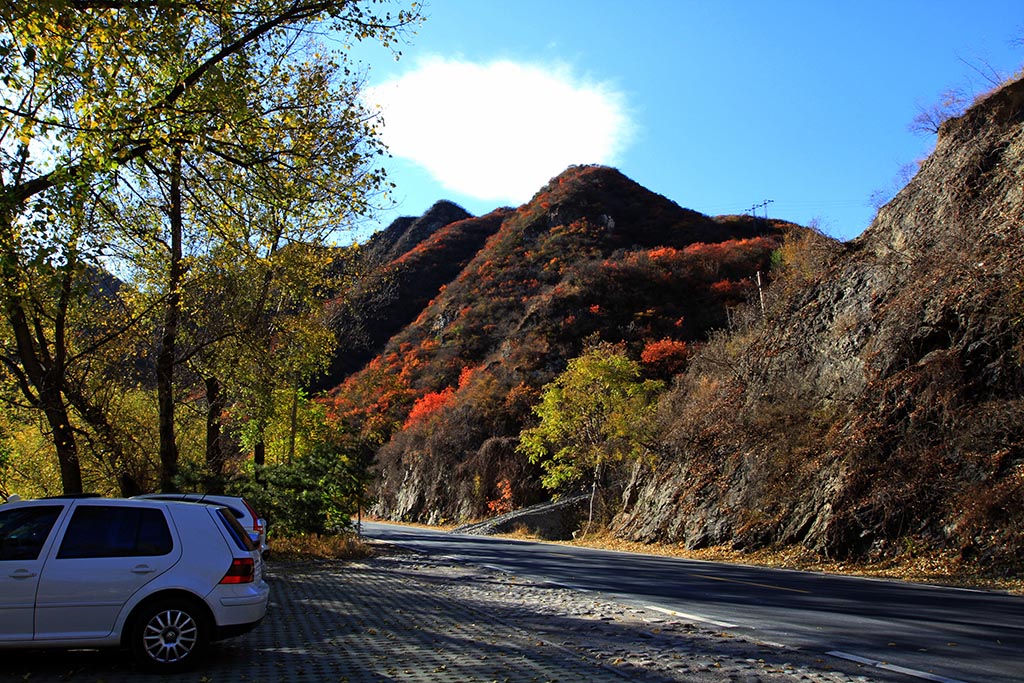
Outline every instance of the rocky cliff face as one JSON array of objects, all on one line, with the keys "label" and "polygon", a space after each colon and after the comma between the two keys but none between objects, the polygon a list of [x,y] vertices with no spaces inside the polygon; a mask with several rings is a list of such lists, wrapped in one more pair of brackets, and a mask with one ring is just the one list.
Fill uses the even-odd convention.
[{"label": "rocky cliff face", "polygon": [[729,333],[708,345],[663,404],[662,424],[665,446],[658,467],[639,476],[627,493],[627,510],[615,521],[618,533],[637,540],[678,541],[692,547],[722,543],[740,547],[796,543],[836,556],[876,557],[919,544],[960,550],[965,558],[981,557],[998,568],[1024,551],[1024,371],[1021,364],[1024,347],[1024,81],[1004,87],[941,129],[935,150],[909,185],[882,210],[858,240],[840,247],[812,237],[784,247],[787,274],[770,287],[766,316],[750,310]]}]

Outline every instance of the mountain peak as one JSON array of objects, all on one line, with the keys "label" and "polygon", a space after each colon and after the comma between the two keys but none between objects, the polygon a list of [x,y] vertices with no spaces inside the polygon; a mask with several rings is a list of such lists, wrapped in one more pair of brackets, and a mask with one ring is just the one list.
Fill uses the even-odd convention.
[{"label": "mountain peak", "polygon": [[373,235],[366,248],[367,258],[373,263],[383,263],[394,261],[415,248],[440,229],[453,223],[473,216],[460,206],[448,200],[438,200],[421,217],[401,217],[395,220],[385,229]]},{"label": "mountain peak", "polygon": [[[518,213],[532,223],[534,228],[551,228],[584,220],[606,226],[612,246],[660,246],[683,247],[696,242],[716,242],[737,237],[736,231],[744,228],[737,223],[724,223],[693,210],[684,208],[669,199],[646,188],[614,168],[601,165],[572,166],[553,178],[526,204],[519,208]],[[752,237],[756,231],[756,220],[746,225]]]}]

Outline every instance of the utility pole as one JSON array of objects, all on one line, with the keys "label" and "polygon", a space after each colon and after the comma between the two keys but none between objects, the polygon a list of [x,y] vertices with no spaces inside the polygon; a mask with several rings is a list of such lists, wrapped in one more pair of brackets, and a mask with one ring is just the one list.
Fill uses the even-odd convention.
[{"label": "utility pole", "polygon": [[764,210],[764,218],[767,219],[768,217],[768,212],[767,207],[775,201],[771,199],[767,199],[759,203],[755,204],[748,209],[747,212],[756,218],[757,216],[757,210],[763,208]]},{"label": "utility pole", "polygon": [[759,269],[756,274],[756,280],[759,296],[761,312],[763,318],[765,314],[765,305],[762,284],[762,277],[761,272]]}]

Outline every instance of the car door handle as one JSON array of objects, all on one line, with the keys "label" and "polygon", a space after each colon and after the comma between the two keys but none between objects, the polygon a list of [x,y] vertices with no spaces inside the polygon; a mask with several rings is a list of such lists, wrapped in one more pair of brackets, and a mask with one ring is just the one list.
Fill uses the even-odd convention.
[{"label": "car door handle", "polygon": [[26,569],[17,569],[9,575],[13,579],[19,580],[32,578],[36,576],[36,573]]},{"label": "car door handle", "polygon": [[156,571],[148,565],[143,564],[141,565],[137,565],[131,569],[132,573],[141,574],[147,574]]}]

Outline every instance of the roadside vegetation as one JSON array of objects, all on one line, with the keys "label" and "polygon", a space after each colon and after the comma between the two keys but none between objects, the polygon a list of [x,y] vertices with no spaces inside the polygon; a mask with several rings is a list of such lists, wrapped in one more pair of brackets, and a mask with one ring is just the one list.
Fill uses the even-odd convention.
[{"label": "roadside vegetation", "polygon": [[366,542],[352,532],[325,535],[315,534],[304,534],[276,536],[273,541],[273,550],[268,560],[273,564],[299,562],[315,560],[356,560],[370,557],[377,551],[374,545]]}]

